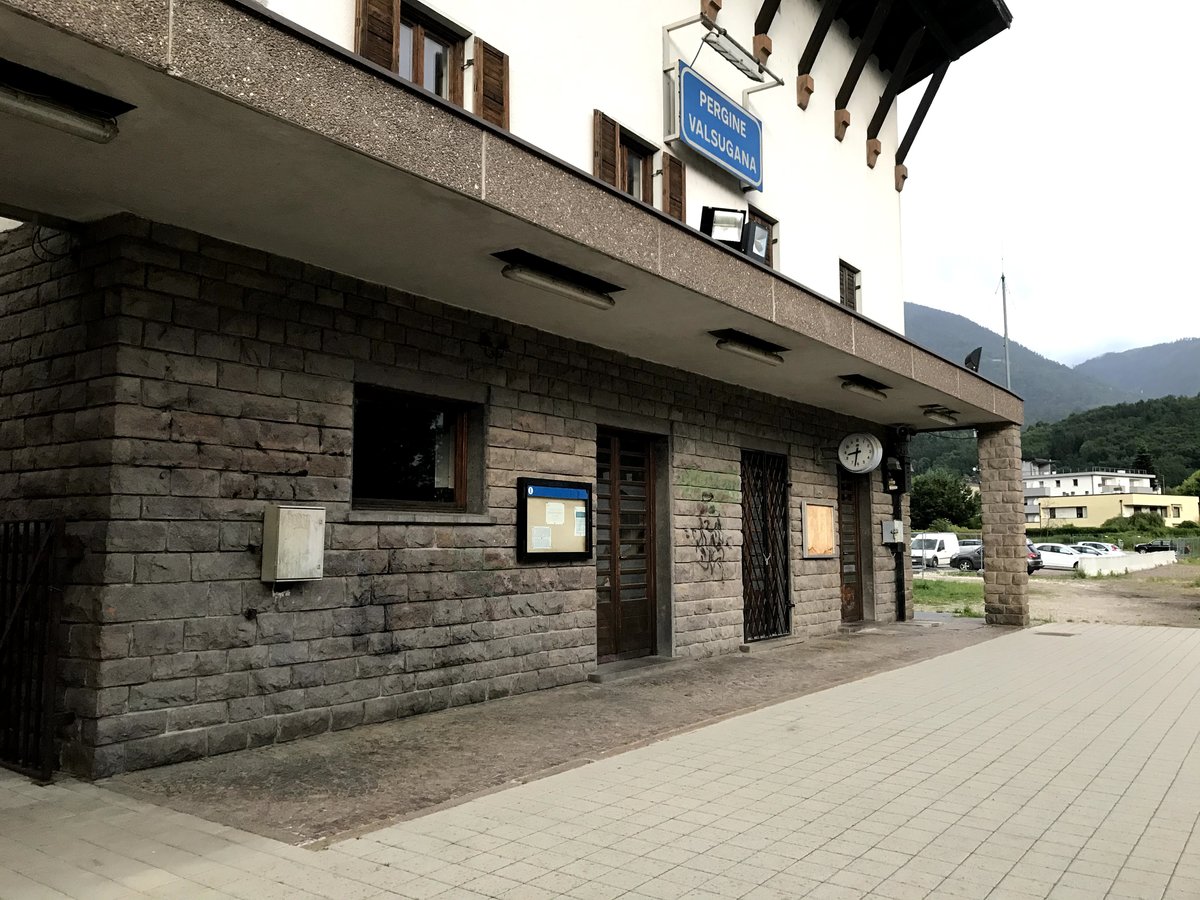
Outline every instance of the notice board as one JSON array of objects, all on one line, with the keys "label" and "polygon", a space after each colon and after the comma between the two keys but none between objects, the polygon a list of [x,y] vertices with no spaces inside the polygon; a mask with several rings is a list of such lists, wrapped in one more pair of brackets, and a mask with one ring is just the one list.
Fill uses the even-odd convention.
[{"label": "notice board", "polygon": [[518,483],[517,524],[517,557],[519,561],[559,561],[586,560],[592,558],[592,486],[586,483],[543,479],[519,478]]}]

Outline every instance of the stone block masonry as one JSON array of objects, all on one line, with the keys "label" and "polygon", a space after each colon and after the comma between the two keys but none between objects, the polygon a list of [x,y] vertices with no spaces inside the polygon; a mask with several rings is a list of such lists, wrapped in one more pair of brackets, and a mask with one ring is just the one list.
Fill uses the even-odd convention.
[{"label": "stone block masonry", "polygon": [[[523,475],[594,481],[596,422],[655,422],[668,443],[670,496],[659,511],[671,519],[671,653],[694,658],[732,651],[742,642],[740,452],[743,447],[773,448],[790,456],[794,634],[835,632],[840,618],[837,560],[803,560],[800,508],[803,499],[836,499],[835,445],[864,423],[648,363],[288,260],[131,217],[117,217],[64,236],[25,229],[0,236],[0,388],[7,406],[0,425],[0,483],[6,516],[67,515],[79,550],[70,571],[64,632],[62,761],[69,771],[96,776],[240,749],[581,680],[596,663],[595,563],[518,565],[515,558],[516,480]],[[353,388],[356,381],[481,401],[484,407],[479,472],[481,511],[466,517],[352,509]],[[328,511],[324,580],[275,588],[260,582],[263,510],[272,502],[318,503]],[[881,519],[890,502],[876,483],[874,505]],[[893,587],[877,618],[894,616]],[[702,527],[721,531],[720,542],[697,538]]]},{"label": "stone block masonry", "polygon": [[978,430],[983,536],[986,559],[984,573],[985,613],[988,624],[1025,626],[1029,625],[1027,557],[1023,505],[1024,489],[1021,471],[1021,450],[1020,427],[1012,426]]}]

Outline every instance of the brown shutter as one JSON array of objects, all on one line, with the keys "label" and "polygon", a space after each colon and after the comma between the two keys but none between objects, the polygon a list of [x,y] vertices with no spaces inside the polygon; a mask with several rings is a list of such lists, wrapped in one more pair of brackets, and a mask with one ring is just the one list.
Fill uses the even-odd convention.
[{"label": "brown shutter", "polygon": [[509,57],[476,37],[474,45],[474,98],[476,114],[482,118],[505,129],[509,128]]},{"label": "brown shutter", "polygon": [[358,0],[357,13],[357,53],[372,62],[392,71],[396,71],[398,67],[398,36],[400,20],[400,0]]},{"label": "brown shutter", "polygon": [[664,151],[662,155],[663,160],[662,167],[663,178],[662,183],[662,209],[668,215],[682,222],[686,222],[686,174],[684,162]]},{"label": "brown shutter", "polygon": [[594,115],[594,176],[600,180],[615,187],[619,186],[618,173],[619,124],[596,109]]}]

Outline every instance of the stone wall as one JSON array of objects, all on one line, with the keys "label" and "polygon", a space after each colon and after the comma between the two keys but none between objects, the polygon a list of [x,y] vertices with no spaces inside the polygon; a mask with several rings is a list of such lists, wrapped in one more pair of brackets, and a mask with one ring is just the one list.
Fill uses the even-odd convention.
[{"label": "stone wall", "polygon": [[1027,626],[1029,622],[1027,558],[1023,501],[1020,427],[1012,426],[978,430],[983,536],[986,560],[984,572],[985,613],[988,624]]},{"label": "stone wall", "polygon": [[[791,472],[793,622],[796,635],[829,634],[840,622],[837,561],[801,558],[801,501],[836,498],[834,449],[841,436],[863,423],[679,372],[173,228],[122,216],[86,230],[60,266],[69,279],[100,265],[89,284],[94,336],[105,348],[94,375],[97,397],[80,394],[72,424],[104,422],[95,451],[105,463],[93,486],[103,503],[85,513],[102,524],[89,538],[88,556],[71,571],[79,614],[70,629],[64,766],[97,775],[245,748],[583,679],[595,663],[595,568],[593,563],[518,565],[513,551],[517,478],[526,475],[595,480],[595,425],[626,423],[665,434],[669,448],[672,653],[690,658],[729,652],[742,643],[740,451],[743,445],[789,453]],[[463,517],[351,509],[352,398],[356,380],[483,402],[483,511]],[[267,503],[315,503],[327,508],[326,578],[277,590],[260,582],[262,519]],[[81,306],[59,323],[38,298],[55,273],[41,270],[5,296],[43,309],[23,330],[45,336],[75,328],[87,318]],[[698,553],[693,537],[702,520],[719,521],[725,539],[718,558]],[[6,422],[5,453],[37,445]],[[75,509],[58,479],[56,507]],[[890,569],[876,579],[894,592]],[[8,473],[39,465],[27,458]],[[875,508],[890,502],[876,487]]]}]

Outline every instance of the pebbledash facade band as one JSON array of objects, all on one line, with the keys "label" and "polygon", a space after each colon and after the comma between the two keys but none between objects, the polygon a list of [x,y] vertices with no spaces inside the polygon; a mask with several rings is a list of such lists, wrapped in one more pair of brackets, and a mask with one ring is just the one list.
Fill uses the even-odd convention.
[{"label": "pebbledash facade band", "polygon": [[[796,639],[910,617],[906,440],[915,432],[951,425],[979,435],[989,621],[1027,622],[1017,397],[903,338],[899,214],[913,140],[952,61],[1008,28],[1011,16],[1000,0],[615,0],[599,19],[587,4],[464,0],[186,0],[84,4],[54,0],[0,1],[0,346],[0,514],[5,522],[58,521],[54,571],[63,591],[40,663],[53,732],[16,741],[51,749],[53,765],[94,777],[578,681],[615,660],[721,655],[755,640]],[[894,98],[911,87],[924,95],[914,121],[900,133]],[[0,669],[11,684],[36,677],[13,663],[0,645]]]}]

